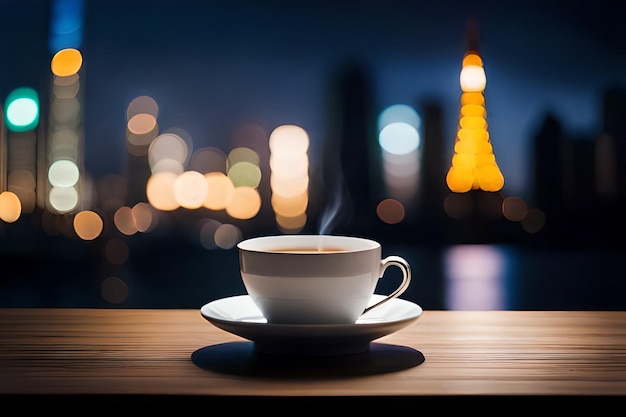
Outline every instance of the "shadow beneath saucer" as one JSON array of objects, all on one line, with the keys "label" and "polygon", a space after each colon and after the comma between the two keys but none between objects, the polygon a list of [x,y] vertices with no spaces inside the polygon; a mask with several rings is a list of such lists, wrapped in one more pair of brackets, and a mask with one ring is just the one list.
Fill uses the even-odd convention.
[{"label": "shadow beneath saucer", "polygon": [[253,341],[237,341],[203,347],[193,352],[191,356],[192,362],[200,368],[220,373],[242,376],[294,378],[318,378],[364,376],[399,371],[420,365],[425,359],[422,353],[412,348],[402,346],[379,343],[371,343],[369,351],[355,354],[320,356],[297,356],[256,352]]}]

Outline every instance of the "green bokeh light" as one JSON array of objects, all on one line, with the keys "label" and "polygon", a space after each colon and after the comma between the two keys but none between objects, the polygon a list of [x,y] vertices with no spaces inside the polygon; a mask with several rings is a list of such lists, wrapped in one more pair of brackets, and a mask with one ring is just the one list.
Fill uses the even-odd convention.
[{"label": "green bokeh light", "polygon": [[39,100],[37,92],[33,89],[28,87],[21,87],[13,90],[8,96],[6,100],[5,111],[5,119],[7,128],[12,131],[17,132],[24,132],[35,128],[39,122]]},{"label": "green bokeh light", "polygon": [[257,188],[260,183],[262,174],[260,168],[251,162],[243,161],[245,162],[239,162],[231,166],[227,175],[232,181],[235,187],[246,186],[253,188]]}]

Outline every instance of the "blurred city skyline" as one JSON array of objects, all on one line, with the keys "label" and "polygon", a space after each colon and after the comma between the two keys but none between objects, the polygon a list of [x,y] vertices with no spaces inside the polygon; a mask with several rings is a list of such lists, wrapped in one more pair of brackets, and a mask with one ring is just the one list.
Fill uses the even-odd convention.
[{"label": "blurred city skyline", "polygon": [[[444,149],[451,157],[459,108],[459,70],[468,46],[468,24],[473,21],[478,31],[478,50],[484,61],[487,78],[486,111],[495,153],[504,175],[508,195],[531,196],[531,138],[540,128],[545,112],[554,113],[572,135],[591,137],[602,128],[602,92],[626,82],[625,38],[618,18],[624,15],[624,8],[609,2],[530,2],[504,5],[499,2],[365,2],[246,2],[229,5],[190,1],[172,2],[86,2],[82,31],[85,149],[85,168],[96,177],[125,171],[125,111],[132,98],[145,94],[159,101],[161,127],[186,129],[196,147],[215,146],[227,152],[232,133],[245,122],[259,122],[268,132],[282,124],[298,124],[310,133],[312,158],[318,158],[328,121],[328,101],[333,77],[351,63],[363,67],[371,81],[372,105],[376,113],[393,104],[416,106],[423,100],[435,100],[442,106]],[[10,65],[5,68],[0,84],[0,92],[5,97],[15,87],[29,85],[45,94],[50,80],[49,67],[50,0],[3,1],[0,51]]]},{"label": "blurred city skyline", "polygon": [[[238,130],[250,125],[262,128],[265,141],[276,127],[294,125],[306,130],[310,143],[310,183],[305,232],[317,232],[326,209],[336,207],[333,192],[345,192],[352,213],[336,221],[328,232],[366,235],[380,240],[387,249],[407,256],[425,281],[416,283],[407,295],[427,307],[443,308],[443,260],[447,246],[456,246],[469,265],[465,271],[507,264],[496,285],[506,286],[511,276],[518,279],[520,304],[483,304],[503,308],[540,308],[623,307],[621,278],[609,272],[621,261],[622,241],[607,241],[604,234],[624,225],[620,210],[624,201],[625,134],[620,122],[626,112],[626,50],[625,7],[612,2],[559,1],[511,3],[492,1],[290,2],[253,0],[226,4],[186,0],[175,2],[86,1],[80,23],[82,63],[80,85],[83,169],[95,180],[105,178],[105,208],[124,209],[104,219],[101,238],[78,240],[70,216],[52,216],[39,209],[11,224],[0,222],[0,254],[4,267],[0,305],[82,305],[189,306],[217,296],[240,291],[234,246],[238,239],[254,234],[279,233],[269,202],[269,178],[265,174],[259,186],[263,202],[258,218],[235,220],[222,211],[180,209],[155,215],[160,227],[153,229],[136,221],[151,210],[142,204],[151,167],[144,157],[129,153],[127,138],[129,105],[139,97],[155,99],[161,132],[183,132],[190,151],[213,147],[227,154],[237,143]],[[454,195],[456,211],[444,213],[447,192],[445,180],[459,123],[460,97],[459,74],[473,34],[486,72],[485,109],[493,151],[506,182],[501,193],[472,192]],[[83,5],[81,0],[1,0],[0,5],[0,55],[5,63],[0,74],[0,97],[3,101],[15,88],[28,86],[40,93],[43,121],[51,110],[51,34],[62,25],[54,22],[52,4]],[[375,205],[383,198],[381,166],[368,154],[378,115],[394,105],[411,106],[422,120],[422,166],[419,201],[400,222],[383,223]],[[502,219],[502,205],[507,196],[516,204],[527,202],[545,220],[534,233],[523,230],[518,221]],[[556,301],[549,289],[574,285],[572,298],[564,291]],[[267,170],[269,155],[258,153],[261,168]],[[49,141],[44,121],[37,134]],[[471,297],[466,288],[461,306]]]}]

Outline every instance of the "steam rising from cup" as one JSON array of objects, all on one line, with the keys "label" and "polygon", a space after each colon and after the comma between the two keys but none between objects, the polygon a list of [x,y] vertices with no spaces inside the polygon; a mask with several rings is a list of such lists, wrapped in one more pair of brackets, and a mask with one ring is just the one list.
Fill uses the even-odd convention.
[{"label": "steam rising from cup", "polygon": [[[323,235],[330,234],[333,229],[336,225],[339,220],[341,208],[342,193],[339,185],[338,190],[329,197],[328,203],[321,216],[319,222],[319,227],[318,234]],[[341,184],[341,181],[338,182]]]},{"label": "steam rising from cup", "polygon": [[346,221],[349,216],[349,212],[351,204],[347,188],[341,170],[340,166],[327,166],[326,195],[327,193],[326,205],[319,219],[318,226],[318,234],[323,235],[328,235],[332,233],[342,221]]}]

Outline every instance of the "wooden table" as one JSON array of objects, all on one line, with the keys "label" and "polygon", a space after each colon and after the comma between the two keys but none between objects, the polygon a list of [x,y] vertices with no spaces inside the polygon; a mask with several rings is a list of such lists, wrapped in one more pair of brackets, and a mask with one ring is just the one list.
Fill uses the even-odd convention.
[{"label": "wooden table", "polygon": [[17,403],[25,410],[47,400],[51,405],[103,399],[97,407],[118,406],[118,401],[128,401],[162,410],[166,406],[235,404],[238,408],[248,403],[257,408],[271,401],[287,405],[295,401],[323,410],[328,407],[327,399],[349,402],[367,409],[385,403],[464,409],[468,407],[517,410],[539,406],[576,407],[589,402],[626,404],[626,312],[596,311],[427,311],[411,325],[372,342],[370,352],[354,355],[307,359],[255,354],[251,342],[217,328],[203,318],[197,310],[99,309],[9,309],[0,311],[0,404]]}]

